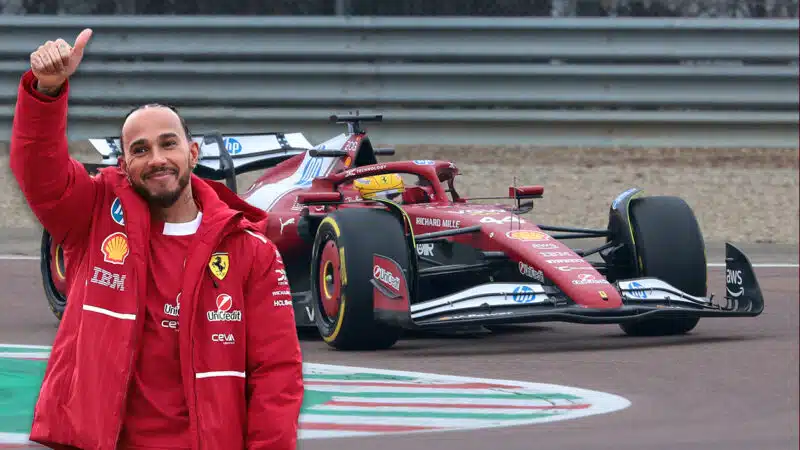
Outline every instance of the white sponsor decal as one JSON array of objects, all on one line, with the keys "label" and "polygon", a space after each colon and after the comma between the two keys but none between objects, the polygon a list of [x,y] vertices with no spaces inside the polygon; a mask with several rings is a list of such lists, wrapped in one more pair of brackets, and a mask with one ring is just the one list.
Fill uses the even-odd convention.
[{"label": "white sponsor decal", "polygon": [[314,313],[314,309],[308,306],[305,306],[305,311],[309,320],[309,321],[313,322],[314,320],[315,315]]},{"label": "white sponsor decal", "polygon": [[434,256],[433,252],[434,246],[434,244],[429,243],[426,243],[422,244],[417,244],[416,247],[417,252],[419,256]]},{"label": "white sponsor decal", "polygon": [[126,275],[119,275],[98,267],[94,267],[94,273],[89,282],[110,288],[121,292],[125,290],[125,283]]},{"label": "white sponsor decal", "polygon": [[287,300],[283,299],[285,300],[276,300],[272,303],[277,307],[292,306],[292,300]]},{"label": "white sponsor decal", "polygon": [[445,219],[433,218],[421,217],[416,218],[416,224],[419,225],[435,227],[456,228],[460,228],[460,220]]},{"label": "white sponsor decal", "polygon": [[277,278],[278,285],[283,286],[288,286],[288,280],[285,269],[275,269],[275,271],[278,275],[278,280]]},{"label": "white sponsor decal", "polygon": [[429,209],[437,209],[446,211],[449,213],[457,214],[478,215],[487,215],[508,213],[509,211],[501,209],[449,209],[446,207],[437,207],[435,206]]},{"label": "white sponsor decal", "polygon": [[212,334],[212,341],[215,342],[220,342],[226,344],[235,344],[235,339],[233,335],[233,334],[218,333],[216,334]]},{"label": "white sponsor decal", "polygon": [[611,284],[605,279],[598,279],[592,274],[579,274],[576,280],[572,280],[572,284],[578,285],[604,284],[602,285]]},{"label": "white sponsor decal", "polygon": [[556,249],[560,247],[556,244],[550,243],[533,243],[535,244],[531,244],[532,248],[537,249]]},{"label": "white sponsor decal", "polygon": [[544,282],[543,272],[535,269],[532,267],[522,262],[519,262],[519,269],[520,273],[531,278],[536,280],[540,282]]},{"label": "white sponsor decal", "polygon": [[217,311],[207,311],[207,319],[212,322],[218,322],[241,321],[242,314],[240,310],[231,311],[232,305],[232,297],[227,294],[219,294],[216,299]]},{"label": "white sponsor decal", "polygon": [[496,219],[492,217],[482,217],[480,221],[482,223],[506,224],[511,223],[526,223],[525,219],[515,216],[507,216],[500,219]]},{"label": "white sponsor decal", "polygon": [[373,270],[373,274],[376,280],[378,280],[390,286],[399,292],[400,288],[400,278],[395,276],[389,271],[377,265],[375,265]]},{"label": "white sponsor decal", "polygon": [[[728,294],[732,297],[737,297],[741,296],[744,292],[743,286],[743,282],[741,270],[726,269],[726,289]],[[731,285],[738,287],[735,291],[731,290]]]},{"label": "white sponsor decal", "polygon": [[355,151],[358,147],[359,143],[360,144],[361,140],[357,138],[353,138],[355,139],[348,140],[342,147],[344,151],[351,152]]},{"label": "white sponsor decal", "polygon": [[164,312],[165,314],[170,316],[177,317],[179,316],[180,305],[179,301],[180,297],[179,293],[176,299],[176,305],[166,304],[164,306]]},{"label": "white sponsor decal", "polygon": [[564,266],[560,266],[556,267],[557,270],[566,272],[576,270],[585,270],[588,268],[586,267],[582,267]]},{"label": "white sponsor decal", "polygon": [[349,171],[344,172],[344,176],[349,178],[350,177],[357,175],[374,172],[380,171],[386,169],[387,166],[384,164],[378,164],[380,165],[373,166],[361,167],[353,169],[347,170]]},{"label": "white sponsor decal", "polygon": [[[168,304],[168,303],[164,305],[164,313],[169,316],[177,318],[179,316],[180,306],[180,302],[181,292],[176,297],[175,305]],[[165,319],[161,321],[160,325],[165,328],[177,330],[179,323],[177,319]]]},{"label": "white sponsor decal", "polygon": [[291,218],[284,222],[282,218],[279,218],[280,226],[280,234],[283,235],[284,227],[287,225],[293,224],[295,222],[295,218]]},{"label": "white sponsor decal", "polygon": [[575,263],[579,263],[586,262],[582,259],[550,259],[545,261],[548,263],[553,264],[564,264]]},{"label": "white sponsor decal", "polygon": [[291,291],[285,290],[276,290],[278,291],[273,291],[272,294],[274,296],[291,296]]},{"label": "white sponsor decal", "polygon": [[571,252],[560,251],[558,252],[539,252],[539,256],[540,255],[544,257],[553,257],[568,256],[572,256]]}]

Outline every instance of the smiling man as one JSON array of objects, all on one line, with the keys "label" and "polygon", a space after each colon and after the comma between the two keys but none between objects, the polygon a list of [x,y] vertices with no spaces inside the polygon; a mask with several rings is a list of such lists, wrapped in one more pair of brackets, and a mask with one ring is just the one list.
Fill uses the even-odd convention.
[{"label": "smiling man", "polygon": [[30,55],[31,69],[21,77],[11,140],[11,168],[33,212],[67,254],[68,304],[57,333],[34,414],[31,439],[55,449],[256,449],[287,450],[296,448],[299,413],[303,396],[301,355],[283,262],[274,244],[262,234],[267,216],[218,183],[205,181],[192,174],[200,151],[183,119],[174,109],[153,103],[134,109],[122,122],[120,136],[122,151],[119,167],[105,168],[93,177],[67,152],[66,125],[69,78],[77,69],[92,34],[88,29],[80,33],[72,47],[63,40],[48,41]]}]

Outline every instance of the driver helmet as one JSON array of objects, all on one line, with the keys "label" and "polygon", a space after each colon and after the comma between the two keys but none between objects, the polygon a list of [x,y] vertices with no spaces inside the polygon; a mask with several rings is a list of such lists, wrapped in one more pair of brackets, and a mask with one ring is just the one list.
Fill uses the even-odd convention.
[{"label": "driver helmet", "polygon": [[363,199],[382,198],[393,200],[404,193],[404,184],[402,178],[397,174],[381,174],[368,177],[356,179],[354,182],[354,187]]}]

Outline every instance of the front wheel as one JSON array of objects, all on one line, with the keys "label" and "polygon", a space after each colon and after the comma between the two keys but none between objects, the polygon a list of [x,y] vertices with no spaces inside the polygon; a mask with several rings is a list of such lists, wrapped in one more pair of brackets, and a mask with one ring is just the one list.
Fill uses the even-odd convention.
[{"label": "front wheel", "polygon": [[40,246],[40,270],[46,298],[49,307],[56,318],[60,320],[62,319],[67,304],[66,285],[67,287],[66,274],[66,261],[64,255],[63,247],[57,244],[53,244],[51,235],[44,229]]},{"label": "front wheel", "polygon": [[376,209],[349,209],[334,212],[322,220],[317,230],[312,251],[311,283],[312,301],[317,327],[324,341],[333,348],[344,350],[376,350],[390,348],[400,338],[401,328],[375,320],[373,302],[373,255],[377,253],[398,263],[404,271],[396,276],[408,276],[409,253],[405,243],[403,224],[389,212]]},{"label": "front wheel", "polygon": [[[691,295],[698,296],[705,296],[707,291],[707,270],[704,240],[695,216],[688,204],[680,198],[668,196],[656,196],[633,199],[630,204],[630,219],[636,251],[639,257],[637,263],[637,276],[658,278]],[[695,328],[699,321],[697,317],[650,318],[619,325],[626,334],[634,336],[659,336],[685,334]]]}]

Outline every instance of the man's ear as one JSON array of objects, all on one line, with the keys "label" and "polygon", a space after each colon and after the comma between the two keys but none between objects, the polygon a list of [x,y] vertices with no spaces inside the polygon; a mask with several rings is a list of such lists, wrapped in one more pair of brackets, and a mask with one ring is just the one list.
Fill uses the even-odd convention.
[{"label": "man's ear", "polygon": [[199,145],[196,141],[192,140],[189,142],[190,158],[190,168],[192,169],[197,166],[199,155]]}]

